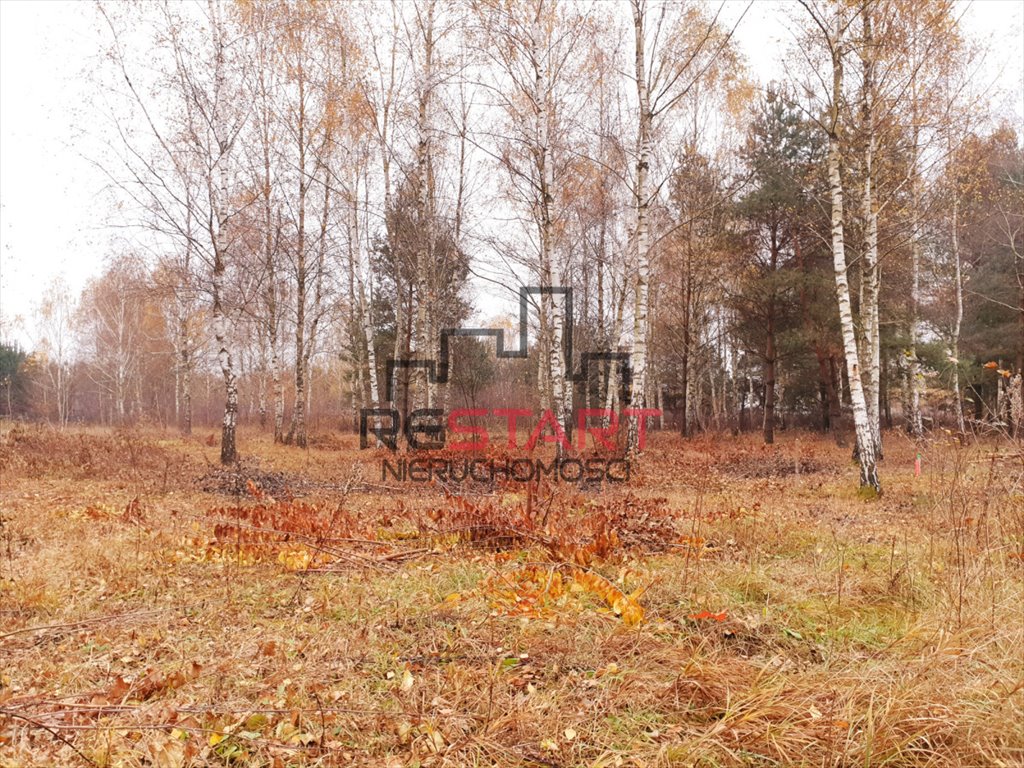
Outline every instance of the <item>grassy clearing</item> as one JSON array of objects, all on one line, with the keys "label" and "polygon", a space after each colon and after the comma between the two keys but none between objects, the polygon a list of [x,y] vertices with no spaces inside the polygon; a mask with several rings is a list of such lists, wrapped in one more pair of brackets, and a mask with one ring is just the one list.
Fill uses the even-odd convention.
[{"label": "grassy clearing", "polygon": [[[1024,468],[1019,447],[982,443],[963,448],[937,441],[924,447],[924,473],[913,476],[914,447],[892,434],[883,467],[887,493],[877,501],[859,499],[848,453],[815,436],[791,433],[770,450],[745,437],[690,441],[657,434],[634,484],[580,494],[571,489],[497,489],[458,503],[434,487],[381,487],[374,457],[347,438],[325,439],[306,452],[277,447],[258,434],[243,438],[244,472],[234,479],[217,473],[216,448],[145,431],[55,433],[20,427],[3,436],[0,551],[0,761],[3,765],[200,766],[450,765],[645,766],[1006,766],[1024,763]],[[282,501],[289,484],[315,512]],[[642,608],[643,620],[630,627],[630,600]]]}]

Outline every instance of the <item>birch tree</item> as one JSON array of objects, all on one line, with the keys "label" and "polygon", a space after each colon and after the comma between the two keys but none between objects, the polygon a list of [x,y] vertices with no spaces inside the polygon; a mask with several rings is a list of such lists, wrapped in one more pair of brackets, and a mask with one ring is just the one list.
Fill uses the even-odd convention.
[{"label": "birch tree", "polygon": [[800,0],[815,28],[814,35],[827,52],[831,75],[824,119],[821,124],[828,138],[827,162],[831,216],[830,228],[836,293],[856,438],[856,453],[860,467],[860,485],[882,492],[877,470],[876,443],[862,375],[863,368],[861,351],[858,347],[851,297],[846,250],[844,203],[845,192],[842,175],[842,141],[849,129],[844,123],[844,68],[850,47],[849,36],[853,19],[842,4],[837,4],[828,13],[806,0]]},{"label": "birch tree", "polygon": [[250,245],[261,254],[262,286],[259,299],[261,305],[257,322],[262,325],[261,334],[267,341],[270,373],[270,406],[274,443],[285,442],[284,421],[283,330],[282,326],[286,295],[282,281],[283,228],[281,191],[279,187],[280,135],[283,131],[280,121],[281,68],[277,9],[273,5],[252,3],[241,6],[242,23],[253,41],[248,90],[252,95],[253,113],[249,128],[254,150],[249,157],[251,186],[258,191],[259,219],[254,229],[258,235]]},{"label": "birch tree", "polygon": [[876,44],[873,26],[873,2],[864,2],[861,7],[862,37],[860,41],[860,53],[862,66],[861,113],[863,137],[862,184],[863,253],[861,274],[862,284],[860,314],[864,343],[862,349],[867,360],[864,390],[875,458],[882,459],[882,443],[880,421],[880,373],[881,369],[879,300],[880,290],[880,278],[878,244],[878,214],[873,183],[875,158],[877,148],[875,74]]},{"label": "birch tree", "polygon": [[[633,320],[631,355],[632,375],[631,408],[640,409],[646,406],[649,361],[651,253],[650,207],[671,174],[671,162],[656,176],[651,175],[656,159],[657,141],[665,139],[665,128],[687,96],[700,85],[726,79],[726,71],[716,68],[717,59],[728,50],[732,32],[721,29],[716,16],[708,18],[699,6],[687,4],[658,3],[655,10],[644,0],[630,0],[633,32],[633,60],[630,70],[636,95],[635,145],[629,182],[633,210],[632,249],[634,269],[632,290]],[[627,451],[638,451],[639,423],[635,418],[630,420],[627,436]]]},{"label": "birch tree", "polygon": [[[421,359],[436,359],[433,333],[435,301],[431,271],[434,253],[435,184],[434,152],[435,131],[434,127],[435,95],[439,83],[435,63],[438,33],[437,0],[424,0],[414,6],[414,35],[410,43],[410,54],[417,59],[417,49],[420,53],[416,71],[416,102],[417,106],[415,172],[417,215],[420,232],[416,254],[416,267],[415,276],[419,298],[416,315],[416,352]],[[420,394],[422,407],[434,408],[435,386],[426,369],[422,369]]]},{"label": "birch tree", "polygon": [[[368,242],[368,251],[372,251],[372,233],[369,223],[372,214],[375,221],[382,222],[383,236],[390,253],[395,254],[402,251],[397,241],[398,231],[389,224],[393,220],[389,213],[394,208],[393,179],[398,155],[396,134],[407,95],[406,80],[409,59],[399,51],[402,16],[402,6],[395,0],[386,5],[386,17],[376,7],[368,6],[361,22],[366,29],[365,66],[358,80],[378,158],[380,175],[376,202],[370,199],[369,175],[365,184],[366,203],[364,234]],[[405,347],[401,330],[403,326],[404,291],[401,285],[396,285],[394,344],[390,356],[394,360],[401,359]],[[371,316],[374,292],[371,280],[369,287],[364,322]],[[396,379],[388,383],[393,398],[397,397],[398,388]],[[371,341],[367,341],[367,357],[376,356]],[[401,281],[402,271],[395,271],[394,278]],[[395,407],[398,401],[394,398],[388,405]],[[390,23],[380,24],[382,16]],[[359,229],[358,220],[353,227]]]},{"label": "birch tree", "polygon": [[[321,178],[330,137],[327,113],[331,95],[322,87],[333,78],[324,65],[322,48],[329,42],[319,39],[326,19],[310,5],[283,6],[281,47],[287,86],[288,101],[282,123],[290,138],[289,158],[292,172],[289,176],[294,187],[294,196],[289,195],[293,231],[289,249],[294,279],[295,316],[294,321],[294,397],[291,420],[285,441],[305,449],[307,442],[306,407],[309,361],[315,341],[315,331],[321,315],[325,263],[324,254],[330,202],[330,188]],[[322,194],[324,210],[321,219],[319,236],[310,236],[310,193],[316,186]]]},{"label": "birch tree", "polygon": [[[203,288],[209,297],[211,330],[224,389],[224,407],[221,425],[221,463],[230,464],[237,460],[236,437],[238,406],[238,384],[233,327],[237,307],[228,281],[234,277],[239,255],[231,225],[244,202],[238,195],[240,176],[239,148],[236,141],[245,123],[240,56],[244,53],[229,45],[235,21],[222,5],[211,0],[204,6],[175,6],[170,4],[130,10],[125,20],[112,13],[120,7],[99,6],[113,39],[111,58],[126,87],[121,103],[147,128],[148,145],[126,126],[127,115],[114,115],[120,146],[121,168],[110,173],[144,218],[140,225],[177,241],[194,245]],[[124,25],[141,23],[148,24],[156,41],[150,55],[159,55],[167,66],[160,83],[171,96],[170,102],[150,100],[147,90],[134,84],[142,65],[130,59],[123,43]]]},{"label": "birch tree", "polygon": [[[563,197],[570,168],[568,136],[586,88],[579,78],[586,35],[587,16],[550,0],[533,0],[510,6],[492,1],[481,7],[480,23],[484,54],[495,70],[496,79],[490,83],[487,91],[501,109],[503,139],[493,152],[508,176],[510,192],[528,208],[531,230],[526,233],[536,258],[527,261],[543,289],[567,286],[567,268],[563,233],[567,225]],[[564,296],[542,291],[539,298],[540,356],[538,361],[542,408],[550,407],[558,422],[567,430],[573,395],[565,352],[567,340],[564,336],[566,321]]]},{"label": "birch tree", "polygon": [[76,316],[77,306],[66,284],[60,279],[56,279],[47,286],[36,309],[35,315],[38,337],[34,345],[42,359],[38,361],[44,370],[44,383],[52,393],[58,428],[66,428],[70,418],[72,403],[72,368],[75,357]]},{"label": "birch tree", "polygon": [[134,394],[140,377],[143,351],[144,313],[149,288],[146,275],[130,257],[122,257],[113,263],[100,278],[91,281],[83,292],[80,308],[83,330],[91,355],[91,369],[94,380],[112,403],[112,422],[123,425],[133,416]]}]

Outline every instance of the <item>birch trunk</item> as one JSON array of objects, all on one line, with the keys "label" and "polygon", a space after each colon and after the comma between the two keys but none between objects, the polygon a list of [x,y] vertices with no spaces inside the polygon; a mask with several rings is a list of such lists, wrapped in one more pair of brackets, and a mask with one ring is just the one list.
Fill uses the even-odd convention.
[{"label": "birch trunk", "polygon": [[[213,215],[210,221],[214,261],[212,275],[212,321],[219,363],[225,387],[225,405],[223,417],[220,460],[223,465],[237,462],[236,435],[238,404],[237,380],[233,350],[233,332],[231,320],[224,306],[224,279],[227,266],[230,261],[228,229],[228,179],[227,160],[233,142],[226,137],[227,129],[222,123],[222,116],[214,112],[213,121],[219,155],[216,165],[217,179],[214,184],[213,168],[207,175],[208,191]],[[214,77],[214,104],[218,105],[225,90],[225,42],[218,18],[214,17],[215,72]]]},{"label": "birch trunk", "polygon": [[[424,62],[420,77],[418,107],[417,180],[418,186],[417,209],[422,241],[417,251],[417,265],[416,274],[418,297],[416,320],[416,350],[418,359],[435,359],[431,334],[431,316],[434,311],[430,288],[433,250],[432,203],[431,157],[432,121],[431,102],[433,79],[434,29],[435,1],[429,0],[422,30]],[[426,369],[421,369],[417,374],[417,379],[422,381],[422,389],[418,396],[424,408],[432,408],[434,399],[434,385]]]},{"label": "birch trunk", "polygon": [[296,445],[303,448],[307,447],[307,418],[311,405],[312,381],[311,361],[315,348],[319,323],[322,315],[323,295],[323,282],[326,264],[327,231],[330,211],[330,190],[328,172],[325,167],[324,185],[324,199],[315,267],[314,292],[311,305],[311,317],[303,351],[302,370],[305,376],[305,401],[301,410],[298,408],[299,396],[298,392],[295,412],[298,412],[296,423]]},{"label": "birch trunk", "polygon": [[[908,352],[909,374],[909,430],[916,439],[923,437],[923,420],[921,412],[921,387],[922,375],[920,362],[917,353],[919,334],[920,274],[921,246],[917,230],[917,223],[915,220],[911,244],[911,294],[910,298],[911,312],[909,323],[909,343]],[[916,180],[912,206],[916,213],[919,199]]]},{"label": "birch trunk", "polygon": [[966,426],[963,411],[962,397],[959,372],[959,345],[963,315],[963,290],[962,267],[959,245],[958,228],[959,199],[955,197],[953,203],[951,222],[951,247],[954,265],[955,311],[951,343],[951,353],[953,365],[953,380],[954,404],[958,433],[962,436],[966,434]]},{"label": "birch trunk", "polygon": [[862,209],[865,233],[862,273],[863,300],[860,308],[868,365],[865,385],[865,395],[876,459],[882,459],[882,449],[880,423],[880,347],[879,302],[880,281],[878,257],[878,215],[875,203],[873,186],[874,156],[877,142],[874,117],[874,60],[872,22],[869,3],[862,8],[864,31],[863,52],[862,57],[864,80],[862,106],[862,115],[866,140],[864,159],[864,179]]},{"label": "birch trunk", "polygon": [[855,427],[858,459],[860,464],[860,483],[862,487],[870,487],[880,494],[881,488],[877,472],[874,442],[861,374],[861,367],[853,318],[845,252],[843,199],[844,194],[840,170],[841,161],[839,127],[843,72],[842,15],[837,16],[836,36],[832,48],[833,88],[828,150],[828,172],[831,206],[831,236],[837,297]]},{"label": "birch trunk", "polygon": [[[387,243],[392,254],[396,254],[397,234],[389,224],[389,216],[392,209],[391,152],[389,137],[391,133],[392,103],[395,85],[396,59],[396,47],[393,42],[390,48],[388,72],[388,83],[383,92],[378,133],[381,165],[384,189],[384,209]],[[399,360],[402,349],[401,341],[403,287],[400,280],[400,270],[396,270],[395,283],[396,300],[395,305],[395,340],[392,360]],[[397,404],[397,368],[390,382],[386,382],[390,387],[391,399],[387,406],[394,408]],[[399,30],[398,18],[393,5],[392,26],[391,33],[393,41],[398,39]],[[370,301],[372,302],[373,289],[371,280]],[[372,342],[368,351],[373,352]],[[370,360],[376,360],[374,352]]]},{"label": "birch trunk", "polygon": [[372,275],[370,275],[369,297],[367,295],[361,280],[360,283],[360,299],[364,306],[363,315],[363,335],[366,346],[368,365],[368,374],[370,387],[371,405],[375,408],[380,408],[380,399],[376,353],[373,341],[373,319],[372,314],[373,290]]},{"label": "birch trunk", "polygon": [[[534,91],[531,95],[534,106],[533,155],[535,159],[537,184],[537,203],[540,255],[540,281],[543,288],[555,287],[556,274],[561,279],[561,271],[555,268],[554,225],[554,165],[550,127],[552,104],[551,84],[547,58],[549,54],[543,27],[544,4],[539,2],[530,31],[530,44],[534,78]],[[547,332],[545,371],[550,408],[563,429],[567,428],[567,400],[570,395],[564,361],[565,304],[563,300],[542,292],[541,297],[542,326]]]},{"label": "birch trunk", "polygon": [[273,439],[275,443],[283,443],[284,397],[280,350],[280,308],[278,298],[278,287],[277,264],[278,250],[277,245],[281,226],[278,220],[276,231],[272,226],[272,182],[271,177],[269,121],[265,125],[266,133],[264,137],[264,225],[266,230],[264,241],[264,260],[267,284],[265,295],[270,352],[271,386],[271,398],[273,414]]},{"label": "birch trunk", "polygon": [[[189,315],[192,303],[191,293],[192,279],[192,267],[194,244],[193,214],[194,208],[192,187],[187,187],[186,192],[185,233],[186,237],[184,258],[182,266],[182,286],[179,286],[176,302],[178,316],[177,321],[178,360],[180,368],[180,383],[181,387],[179,427],[183,435],[190,435],[192,430],[192,410],[191,379],[193,360],[191,345]],[[183,296],[183,292],[189,295]]]},{"label": "birch trunk", "polygon": [[554,400],[551,394],[551,359],[549,351],[551,347],[551,337],[549,317],[550,313],[550,298],[542,295],[541,300],[541,316],[538,324],[537,385],[541,393],[541,411],[549,411],[552,407]]},{"label": "birch trunk", "polygon": [[180,428],[183,435],[190,435],[192,426],[191,373],[192,365],[191,352],[188,329],[188,323],[184,309],[182,309],[179,321],[179,347],[180,381],[181,390],[180,401],[181,416],[180,423]]},{"label": "birch trunk", "polygon": [[[545,315],[548,319],[547,371],[552,409],[561,427],[566,428],[566,373],[564,362],[564,345],[565,313],[564,298],[543,294],[542,307],[546,307]],[[546,142],[546,130],[542,130],[539,142],[541,174],[541,284],[545,287],[555,287],[552,247],[551,184],[551,163]],[[547,123],[542,113],[538,120],[542,124]]]},{"label": "birch trunk", "polygon": [[681,290],[682,334],[681,367],[680,371],[682,386],[681,402],[682,420],[681,433],[683,438],[690,437],[689,418],[690,403],[689,399],[691,334],[692,300],[691,260],[692,254],[692,227],[688,226],[688,230],[683,267],[681,271]]},{"label": "birch trunk", "polygon": [[[624,309],[626,293],[626,287],[624,284],[616,308],[616,312],[611,333],[611,350],[618,353],[622,345],[622,334],[624,322]],[[605,407],[605,411],[609,412],[614,410],[619,400],[619,389],[618,376],[619,364],[615,361],[609,361]]]},{"label": "birch trunk", "polygon": [[920,204],[921,192],[919,134],[917,78],[915,73],[911,80],[912,141],[910,162],[911,184],[911,282],[908,359],[909,365],[909,430],[915,439],[920,439],[923,435],[923,423],[920,404],[922,375],[917,350],[919,335],[920,276],[921,246],[919,229],[920,225]]},{"label": "birch trunk", "polygon": [[[236,439],[236,427],[238,407],[238,393],[234,362],[231,346],[231,324],[223,306],[223,282],[225,270],[225,239],[219,231],[215,255],[212,285],[213,293],[212,319],[218,359],[225,387],[225,407],[222,422],[222,432],[220,460],[222,464],[232,464],[237,460]],[[222,218],[220,224],[222,228],[226,225]]]},{"label": "birch trunk", "polygon": [[[633,9],[635,48],[635,70],[634,75],[639,105],[636,172],[634,191],[636,261],[634,320],[631,361],[633,368],[633,378],[630,404],[632,408],[644,408],[647,373],[647,355],[650,265],[648,235],[648,175],[651,150],[653,118],[650,107],[650,98],[646,72],[643,10],[634,2]],[[627,452],[634,453],[638,451],[639,428],[638,419],[631,419],[627,435]]]},{"label": "birch trunk", "polygon": [[270,233],[268,232],[265,248],[265,256],[268,278],[267,296],[268,330],[270,350],[271,396],[273,415],[273,439],[275,443],[283,443],[284,397],[279,334],[280,314],[276,268],[276,249]]},{"label": "birch trunk", "polygon": [[298,109],[297,123],[298,175],[296,258],[296,317],[295,340],[294,399],[291,422],[286,440],[289,444],[294,443],[302,448],[306,448],[305,402],[306,374],[305,366],[307,358],[306,345],[307,272],[305,219],[306,215],[306,201],[309,185],[306,169],[305,83],[301,58],[297,69]]}]

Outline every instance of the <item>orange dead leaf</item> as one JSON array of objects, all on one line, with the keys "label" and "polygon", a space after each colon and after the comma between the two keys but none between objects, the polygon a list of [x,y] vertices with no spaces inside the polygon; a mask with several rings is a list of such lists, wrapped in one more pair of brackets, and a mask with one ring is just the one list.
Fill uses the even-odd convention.
[{"label": "orange dead leaf", "polygon": [[643,608],[632,598],[626,595],[606,579],[598,574],[580,569],[574,569],[573,578],[575,582],[585,589],[602,598],[623,621],[627,626],[632,627],[641,623],[644,617]]},{"label": "orange dead leaf", "polygon": [[277,647],[276,641],[270,640],[260,644],[259,649],[259,653],[264,656],[272,657],[276,655]]}]

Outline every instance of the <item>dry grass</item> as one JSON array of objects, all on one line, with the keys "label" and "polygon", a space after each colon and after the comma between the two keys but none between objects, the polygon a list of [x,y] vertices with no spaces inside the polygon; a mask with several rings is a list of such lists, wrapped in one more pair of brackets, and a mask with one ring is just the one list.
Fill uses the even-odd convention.
[{"label": "dry grass", "polygon": [[[634,483],[581,495],[569,489],[478,489],[469,501],[457,502],[435,487],[382,487],[373,453],[359,453],[354,438],[327,436],[306,452],[274,446],[263,435],[244,435],[240,449],[249,458],[236,478],[218,474],[214,446],[146,431],[55,433],[35,428],[5,429],[0,451],[0,577],[0,764],[134,766],[236,765],[523,766],[1004,766],[1024,764],[1024,460],[1018,446],[988,443],[959,448],[939,439],[922,447],[924,474],[914,477],[914,447],[897,434],[888,435],[882,499],[862,500],[848,453],[813,435],[788,433],[775,448],[761,448],[753,437],[680,440],[657,434]],[[603,595],[582,586],[578,568],[587,568],[642,605],[645,619],[631,629]]]}]

